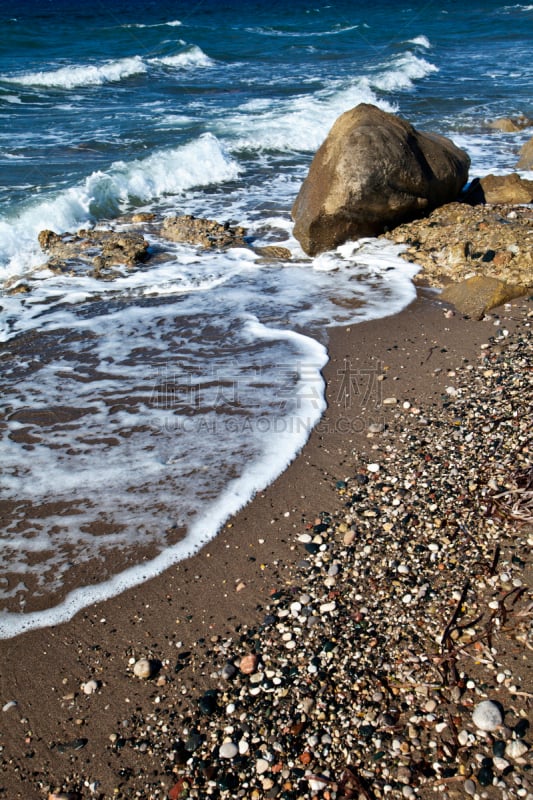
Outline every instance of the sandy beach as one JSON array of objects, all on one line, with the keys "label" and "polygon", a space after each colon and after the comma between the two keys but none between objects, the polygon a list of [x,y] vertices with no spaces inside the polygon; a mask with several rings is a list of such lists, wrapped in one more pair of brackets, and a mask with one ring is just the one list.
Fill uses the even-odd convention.
[{"label": "sandy beach", "polygon": [[[495,311],[481,323],[464,318],[439,302],[434,292],[424,293],[400,315],[331,331],[326,377],[328,410],[298,457],[278,479],[224,526],[218,537],[193,558],[106,603],[86,609],[68,623],[0,642],[0,796],[7,800],[53,798],[157,798],[214,797],[273,798],[532,797],[527,765],[530,737],[527,720],[533,686],[526,632],[531,584],[531,512],[506,507],[499,472],[509,466],[504,443],[500,461],[483,442],[493,436],[490,405],[474,407],[483,385],[510,392],[522,410],[511,422],[516,444],[515,482],[531,470],[531,340],[531,303],[524,299]],[[482,732],[472,721],[473,709],[487,699],[503,713],[492,728]],[[407,508],[416,446],[426,494]],[[149,659],[149,679],[136,678],[133,665],[141,658]],[[469,507],[458,493],[462,470]],[[392,512],[406,502],[401,518]],[[486,484],[487,469],[496,486]],[[466,438],[454,442],[455,430]]]}]

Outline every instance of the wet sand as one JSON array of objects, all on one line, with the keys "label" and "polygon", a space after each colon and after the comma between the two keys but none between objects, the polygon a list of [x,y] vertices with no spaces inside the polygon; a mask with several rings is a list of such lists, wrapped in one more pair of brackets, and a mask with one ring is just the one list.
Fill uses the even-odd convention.
[{"label": "wet sand", "polygon": [[[63,788],[86,798],[166,797],[179,778],[157,747],[116,747],[117,739],[169,702],[173,710],[166,719],[176,739],[193,726],[197,700],[207,688],[217,684],[223,646],[230,638],[237,651],[246,652],[246,632],[261,624],[272,595],[290,583],[294,569],[302,557],[302,545],[296,538],[314,526],[322,514],[333,515],[343,507],[338,484],[352,478],[360,462],[370,463],[389,448],[401,448],[402,416],[420,408],[422,414],[441,407],[456,368],[478,363],[482,346],[503,327],[511,331],[527,315],[527,300],[496,311],[486,322],[471,321],[451,311],[428,292],[397,316],[330,331],[330,360],[326,368],[328,410],[298,457],[278,479],[225,525],[219,536],[194,557],[173,567],[159,577],[106,602],[86,609],[69,622],[0,642],[1,663],[0,690],[0,798],[36,800]],[[148,682],[135,679],[131,664],[143,656],[158,665],[158,677]],[[91,679],[97,682],[95,694],[85,694],[80,687]],[[395,788],[389,796],[402,797]]]}]

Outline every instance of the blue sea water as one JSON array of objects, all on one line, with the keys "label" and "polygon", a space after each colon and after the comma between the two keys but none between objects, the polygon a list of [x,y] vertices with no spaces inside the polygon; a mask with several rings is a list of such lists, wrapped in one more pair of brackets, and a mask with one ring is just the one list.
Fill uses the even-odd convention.
[{"label": "blue sea water", "polygon": [[[338,115],[363,101],[402,115],[419,128],[444,133],[470,153],[472,176],[513,171],[519,148],[532,131],[508,134],[491,131],[486,122],[501,116],[533,115],[533,4],[489,1],[471,3],[379,0],[372,4],[345,2],[173,2],[162,0],[81,4],[60,0],[21,0],[0,6],[0,276],[6,290],[0,297],[1,386],[0,449],[4,508],[0,580],[1,636],[65,619],[85,605],[146,579],[210,541],[226,518],[278,475],[298,452],[325,408],[321,370],[327,359],[327,327],[394,314],[413,299],[412,269],[398,257],[398,248],[372,240],[352,243],[312,260],[305,256],[292,236],[290,209],[313,155]],[[244,225],[256,244],[283,244],[294,256],[284,264],[265,264],[249,249],[206,254],[185,245],[170,245],[171,255],[107,283],[79,272],[57,275],[45,269],[36,235],[47,227],[61,233],[100,224],[121,226],[120,215],[141,210],[163,215],[188,213]],[[159,247],[157,233],[147,233],[154,252]],[[22,282],[30,292],[11,293]]]}]

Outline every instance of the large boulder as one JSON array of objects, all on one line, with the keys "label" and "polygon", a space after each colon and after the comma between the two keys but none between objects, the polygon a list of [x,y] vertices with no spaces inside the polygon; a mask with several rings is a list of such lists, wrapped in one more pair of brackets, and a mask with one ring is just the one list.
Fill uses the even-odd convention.
[{"label": "large boulder", "polygon": [[404,119],[368,104],[361,104],[338,118],[326,139],[317,152],[293,206],[294,234],[307,254],[312,255],[333,248],[347,240],[377,235],[401,223],[417,218],[443,204],[456,199],[467,179],[470,162],[468,155],[443,136],[418,131]]},{"label": "large boulder", "polygon": [[517,163],[517,168],[527,170],[533,170],[533,137],[522,146],[520,153],[520,157]]}]

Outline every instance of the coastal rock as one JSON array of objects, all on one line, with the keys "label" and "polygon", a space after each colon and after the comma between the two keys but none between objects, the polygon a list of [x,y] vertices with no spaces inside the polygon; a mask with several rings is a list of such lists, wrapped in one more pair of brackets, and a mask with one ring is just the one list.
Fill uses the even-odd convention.
[{"label": "coastal rock", "polygon": [[287,248],[276,245],[267,245],[253,248],[256,253],[263,259],[266,261],[289,260],[292,258],[292,252]]},{"label": "coastal rock", "polygon": [[161,236],[174,242],[198,245],[207,249],[227,249],[233,247],[248,247],[244,240],[245,229],[239,226],[232,227],[229,222],[220,223],[215,220],[197,218],[191,215],[184,215],[165,218],[161,230]]},{"label": "coastal rock", "polygon": [[512,118],[508,117],[499,118],[488,123],[489,128],[503,132],[517,132],[533,125],[533,120],[524,115],[520,115],[517,117]]},{"label": "coastal rock", "polygon": [[465,280],[447,287],[442,291],[441,299],[452,304],[461,313],[474,319],[480,320],[488,311],[527,293],[527,287],[510,285],[494,277],[480,276],[474,276]]},{"label": "coastal rock", "polygon": [[361,104],[339,117],[313,159],[309,172],[293,205],[294,234],[307,254],[312,255],[331,249],[349,239],[376,235],[403,222],[416,218],[456,198],[467,179],[470,162],[469,156],[446,138],[436,134],[419,132],[405,120],[369,104]]},{"label": "coastal rock", "polygon": [[511,285],[533,287],[533,209],[524,206],[476,205],[455,202],[448,204],[432,212],[427,218],[399,226],[385,236],[397,243],[407,245],[401,256],[407,260],[419,264],[422,268],[414,281],[419,285],[428,285],[442,288],[453,282],[459,282],[475,275],[494,277]]},{"label": "coastal rock", "polygon": [[533,202],[533,181],[523,179],[516,173],[499,176],[490,174],[485,177],[473,181],[466,196],[468,200],[473,199],[474,203],[505,204],[520,204]]},{"label": "coastal rock", "polygon": [[522,146],[520,153],[520,157],[518,162],[516,166],[520,169],[529,170],[533,169],[533,137]]},{"label": "coastal rock", "polygon": [[148,243],[139,232],[117,232],[110,230],[81,230],[75,233],[65,233],[60,235],[50,230],[44,230],[39,233],[38,240],[43,250],[49,257],[45,267],[57,274],[74,274],[88,271],[94,277],[106,279],[117,277],[117,273],[111,268],[119,266],[133,267],[148,260]]}]

